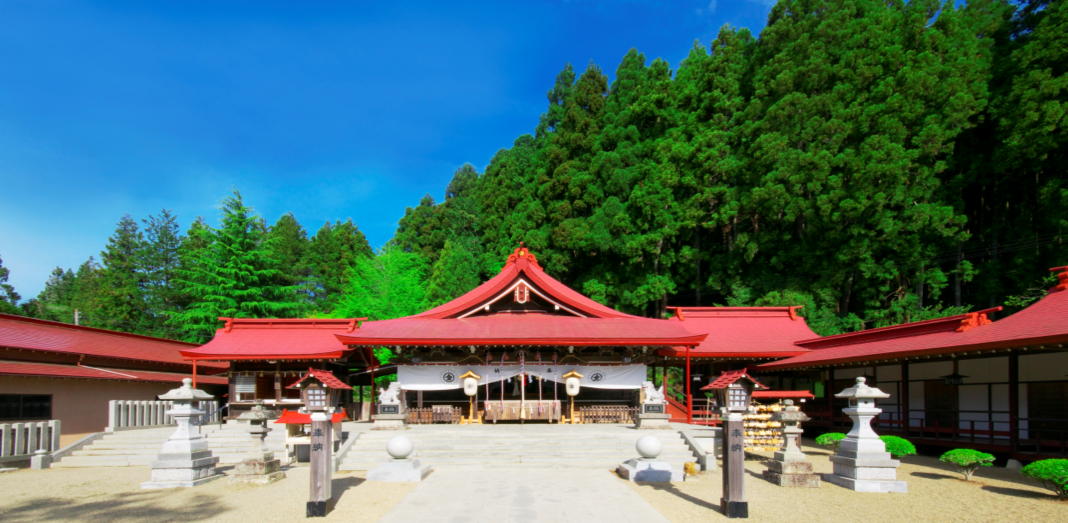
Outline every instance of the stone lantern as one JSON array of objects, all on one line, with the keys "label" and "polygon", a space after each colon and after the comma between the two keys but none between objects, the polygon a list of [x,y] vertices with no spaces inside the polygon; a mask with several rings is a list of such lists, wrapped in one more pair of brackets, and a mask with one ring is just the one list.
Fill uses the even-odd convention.
[{"label": "stone lantern", "polygon": [[249,433],[253,441],[252,450],[235,467],[230,476],[230,482],[265,484],[279,480],[285,477],[285,473],[280,470],[280,460],[274,457],[273,453],[266,450],[263,440],[271,429],[266,425],[270,418],[263,406],[262,401],[257,400],[254,406],[249,410],[241,414],[237,419],[249,422]]},{"label": "stone lantern", "polygon": [[214,468],[220,458],[213,456],[208,446],[207,440],[201,433],[197,424],[192,423],[191,417],[202,415],[204,412],[194,407],[192,402],[210,400],[214,396],[192,387],[190,378],[183,378],[181,387],[173,389],[158,397],[162,400],[172,401],[174,406],[166,413],[173,417],[177,425],[177,429],[162,446],[157,459],[153,464],[150,481],[141,484],[142,489],[156,489],[195,486],[222,477]]},{"label": "stone lantern", "polygon": [[799,424],[811,419],[793,404],[793,400],[787,399],[783,410],[773,414],[773,419],[783,424],[784,444],[782,448],[774,454],[773,459],[767,462],[767,469],[763,474],[764,478],[781,486],[802,487],[819,487],[820,483],[819,476],[813,473],[812,465],[801,450],[797,442],[803,432]]},{"label": "stone lantern", "polygon": [[867,386],[865,377],[857,377],[855,385],[840,392],[834,396],[847,399],[850,405],[842,411],[853,420],[853,426],[844,439],[840,441],[837,452],[830,458],[834,465],[834,473],[823,478],[827,481],[856,491],[867,492],[907,492],[907,482],[896,480],[896,469],[901,463],[892,459],[890,454],[886,452],[884,443],[870,426],[871,420],[883,411],[875,406],[875,399],[887,398],[891,396],[877,388]]},{"label": "stone lantern", "polygon": [[333,467],[333,435],[334,431],[331,414],[338,399],[337,394],[342,390],[351,390],[351,387],[341,381],[329,371],[316,369],[310,370],[289,388],[300,388],[302,400],[311,419],[310,448],[310,484],[309,499],[306,505],[306,517],[322,517],[326,515],[332,494],[331,484]]}]

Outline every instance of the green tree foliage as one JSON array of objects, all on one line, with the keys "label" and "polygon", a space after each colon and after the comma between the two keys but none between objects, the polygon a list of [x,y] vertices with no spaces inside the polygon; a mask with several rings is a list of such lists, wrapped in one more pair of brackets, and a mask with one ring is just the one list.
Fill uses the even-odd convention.
[{"label": "green tree foliage", "polygon": [[1025,466],[1021,470],[1022,473],[1037,480],[1063,500],[1068,498],[1068,459],[1045,459],[1036,461]]},{"label": "green tree foliage", "polygon": [[101,255],[103,269],[101,273],[100,292],[96,307],[86,312],[90,323],[95,326],[128,332],[140,332],[147,327],[148,320],[145,299],[146,276],[143,263],[145,241],[136,221],[127,214],[121,218]]},{"label": "green tree foliage", "polygon": [[0,313],[14,314],[18,314],[22,311],[19,307],[20,296],[15,290],[13,286],[8,283],[9,273],[9,269],[3,266],[2,259],[0,259]]},{"label": "green tree foliage", "polygon": [[954,465],[963,476],[965,481],[970,481],[975,472],[981,467],[991,467],[996,457],[991,454],[971,449],[952,449],[942,454],[938,459],[942,462]]},{"label": "green tree foliage", "polygon": [[362,257],[358,259],[350,273],[350,279],[334,311],[334,317],[367,317],[373,320],[390,319],[415,314],[426,309],[426,286],[427,264],[421,255],[407,251],[390,243],[373,257]]},{"label": "green tree foliage", "polygon": [[887,451],[892,457],[897,458],[916,454],[916,447],[908,440],[899,436],[889,435],[884,435],[879,437],[884,443]]},{"label": "green tree foliage", "polygon": [[140,333],[175,339],[180,332],[167,322],[167,314],[180,308],[183,301],[176,284],[177,275],[181,262],[180,252],[183,240],[176,218],[169,210],[163,208],[158,215],[153,215],[143,220],[145,240],[141,257],[141,268],[144,280],[143,289],[143,299],[145,304],[146,324]]},{"label": "green tree foliage", "polygon": [[277,279],[278,284],[294,287],[298,289],[303,302],[308,306],[312,305],[311,272],[307,259],[307,255],[310,244],[306,231],[292,213],[286,213],[267,231],[267,243],[270,247],[273,259],[277,261],[279,272]]},{"label": "green tree foliage", "polygon": [[432,265],[426,287],[426,298],[428,306],[433,307],[444,303],[476,287],[481,281],[473,268],[477,267],[477,258],[469,247],[461,240],[446,240],[444,247],[436,262]]},{"label": "green tree foliage", "polygon": [[325,312],[332,311],[349,281],[350,272],[359,259],[373,257],[373,252],[365,236],[351,220],[343,222],[325,223],[312,238],[305,255],[305,265],[309,268],[310,274],[311,303],[314,310]]},{"label": "green tree foliage", "polygon": [[189,256],[188,263],[179,273],[179,284],[183,292],[192,297],[192,302],[184,309],[173,313],[172,320],[181,330],[185,340],[205,342],[215,333],[219,317],[290,317],[301,308],[296,295],[296,286],[279,283],[281,273],[278,260],[274,256],[274,241],[266,233],[262,221],[244,203],[240,193],[236,192],[223,202],[221,227],[217,230],[203,228],[189,233],[192,242],[203,242],[210,234],[210,243],[197,249]]}]

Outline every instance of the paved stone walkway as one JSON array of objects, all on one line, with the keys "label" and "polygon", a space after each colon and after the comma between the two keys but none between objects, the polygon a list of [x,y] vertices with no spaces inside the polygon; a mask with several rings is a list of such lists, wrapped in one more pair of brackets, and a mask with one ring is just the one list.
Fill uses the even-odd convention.
[{"label": "paved stone walkway", "polygon": [[611,471],[581,470],[559,470],[535,468],[497,468],[489,470],[451,470],[435,471],[383,518],[383,522],[398,523],[437,521],[453,523],[484,522],[552,522],[571,521],[594,522],[667,522],[665,518],[624,483],[613,477]]}]

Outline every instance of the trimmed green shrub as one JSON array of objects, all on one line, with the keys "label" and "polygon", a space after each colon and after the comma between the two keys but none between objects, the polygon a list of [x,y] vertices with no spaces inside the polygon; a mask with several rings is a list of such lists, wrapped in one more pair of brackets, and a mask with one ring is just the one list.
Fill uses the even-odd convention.
[{"label": "trimmed green shrub", "polygon": [[990,467],[995,459],[994,455],[972,449],[952,449],[942,454],[939,458],[940,462],[948,463],[956,466],[959,472],[963,474],[965,480],[970,481],[972,476],[980,466]]},{"label": "trimmed green shrub", "polygon": [[826,433],[820,435],[815,438],[815,443],[819,445],[833,447],[834,452],[837,452],[838,446],[841,440],[845,439],[846,434],[839,432],[832,432]]},{"label": "trimmed green shrub", "polygon": [[898,436],[888,435],[884,435],[879,438],[884,442],[886,449],[894,458],[898,458],[916,454],[916,448],[911,442],[904,438]]},{"label": "trimmed green shrub", "polygon": [[1060,499],[1068,499],[1068,459],[1043,459],[1024,466],[1021,470],[1022,473],[1038,480],[1046,487],[1055,493]]}]

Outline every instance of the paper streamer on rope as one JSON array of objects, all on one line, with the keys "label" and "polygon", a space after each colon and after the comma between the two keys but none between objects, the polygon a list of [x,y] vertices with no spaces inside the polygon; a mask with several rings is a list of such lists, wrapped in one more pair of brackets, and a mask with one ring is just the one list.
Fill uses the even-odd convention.
[{"label": "paper streamer on rope", "polygon": [[397,369],[399,386],[405,390],[441,390],[462,389],[462,381],[458,377],[469,370],[481,376],[480,384],[495,383],[519,375],[522,368],[529,375],[550,381],[563,383],[562,375],[573,370],[584,376],[580,383],[581,387],[600,389],[639,389],[646,378],[646,366],[641,364],[610,366],[584,365],[559,365],[548,363],[541,364],[526,362],[525,366],[515,365],[398,365]]}]

